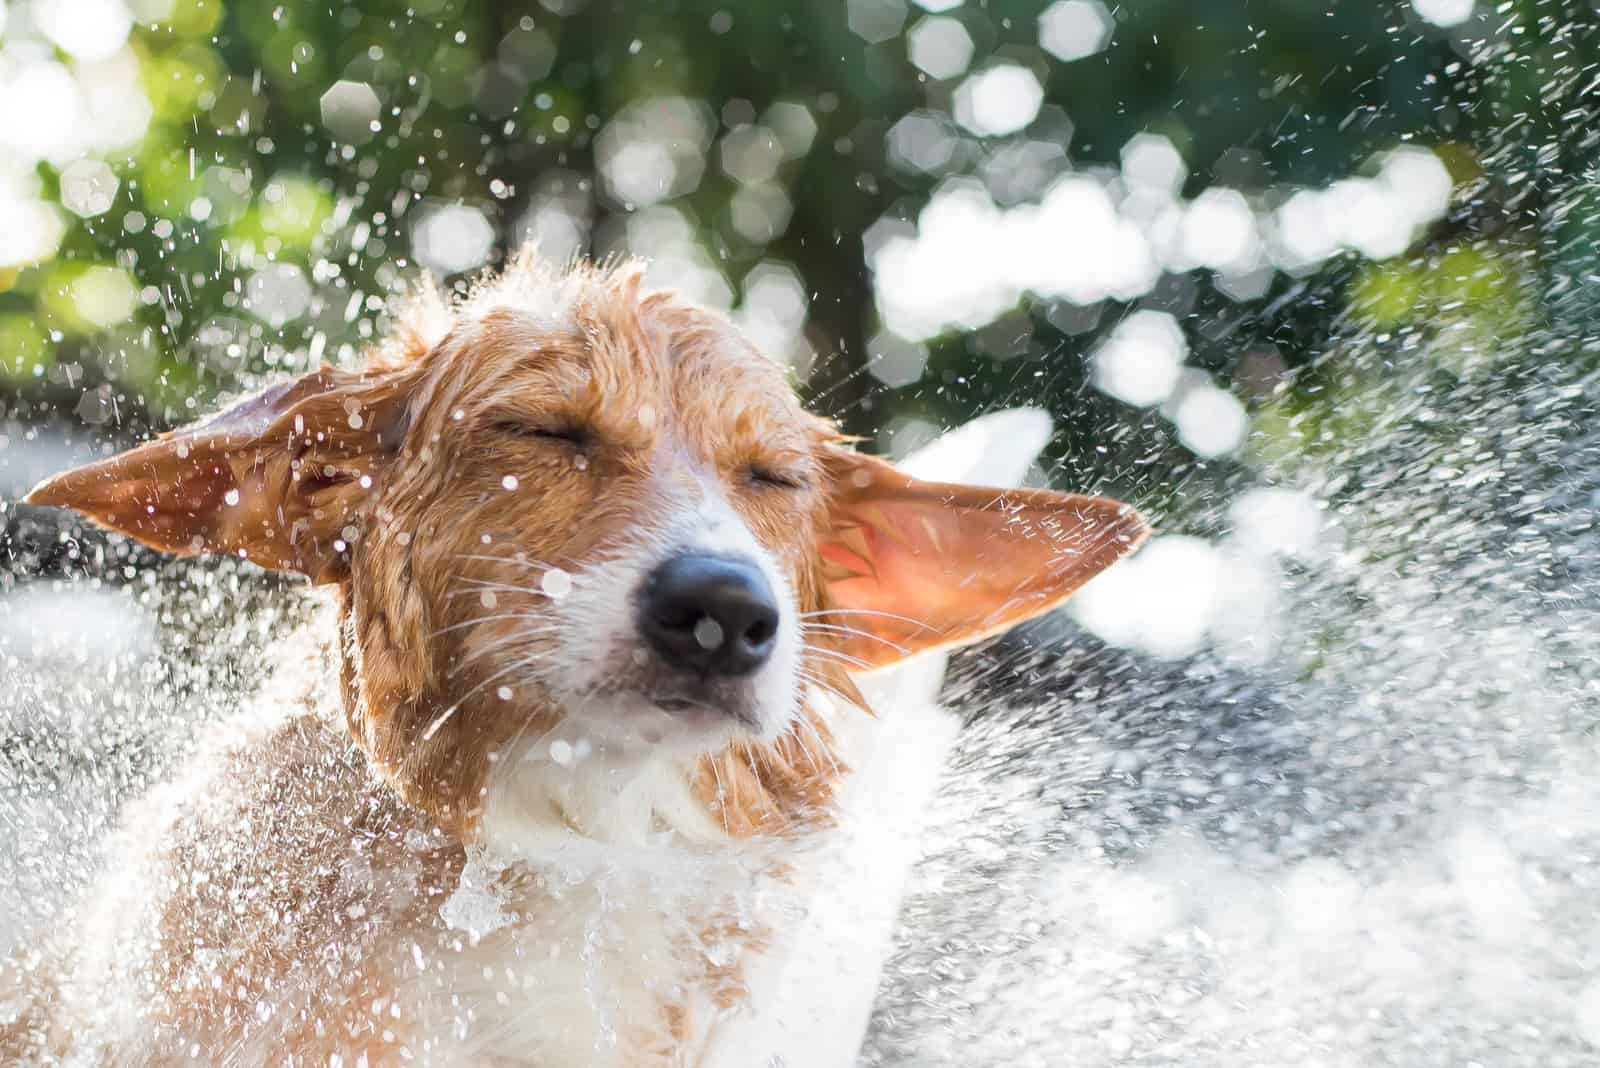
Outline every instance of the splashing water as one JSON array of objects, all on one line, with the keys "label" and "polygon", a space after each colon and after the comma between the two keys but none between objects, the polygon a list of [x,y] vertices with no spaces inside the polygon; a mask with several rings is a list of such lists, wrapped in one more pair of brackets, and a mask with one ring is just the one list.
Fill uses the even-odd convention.
[{"label": "splashing water", "polygon": [[[1275,574],[1272,655],[1239,658],[1213,650],[1166,663],[1065,636],[1058,620],[1005,640],[995,656],[961,660],[951,695],[968,719],[943,782],[873,1022],[868,1064],[1582,1064],[1595,1057],[1599,924],[1592,906],[1600,832],[1600,756],[1593,743],[1600,644],[1585,548],[1592,545],[1597,469],[1592,435],[1576,428],[1592,392],[1553,373],[1512,393],[1493,375],[1430,393],[1425,370],[1346,403],[1383,415],[1387,429],[1295,471],[1306,492],[1326,506],[1320,549]],[[1125,615],[1181,611],[1195,584],[1119,590]],[[1356,370],[1385,360],[1383,343],[1354,336],[1340,354]]]},{"label": "splashing water", "polygon": [[[1600,847],[1600,759],[1593,742],[1600,644],[1591,585],[1600,455],[1585,424],[1593,386],[1554,367],[1514,384],[1496,373],[1460,376],[1447,391],[1428,389],[1434,367],[1462,359],[1448,334],[1415,351],[1410,372],[1346,391],[1342,415],[1369,418],[1381,432],[1345,437],[1333,451],[1265,467],[1286,486],[1261,488],[1242,475],[1219,496],[1227,519],[1220,578],[1202,582],[1209,544],[1182,560],[1185,582],[1163,581],[1155,555],[1085,594],[1076,618],[1119,644],[1103,645],[1058,616],[958,659],[946,697],[966,721],[937,792],[867,1037],[866,1064],[1586,1064],[1600,1041],[1600,925],[1592,906]],[[18,847],[5,856],[6,943],[39,924],[85,880],[117,803],[162,777],[188,749],[194,724],[231,712],[262,681],[261,665],[240,653],[316,614],[285,585],[225,563],[163,566],[130,587],[0,599],[0,640],[10,685],[0,704],[15,739],[5,753],[6,823],[19,828]],[[444,908],[448,920],[476,936],[504,922],[485,861]],[[1393,340],[1356,332],[1338,342],[1351,384],[1391,365]],[[1227,615],[1253,605],[1250,647],[1228,644]],[[1151,630],[1151,618],[1198,611],[1205,625]],[[549,597],[564,596],[572,577],[553,568],[540,581]],[[550,758],[567,766],[580,756],[559,741]]]},{"label": "splashing water", "polygon": [[[1150,5],[1065,0],[998,33],[985,4],[849,0],[833,30],[878,48],[872,79],[897,34],[918,74],[893,115],[860,117],[833,92],[710,102],[653,89],[609,116],[581,114],[582,61],[562,53],[559,95],[541,88],[557,57],[552,28],[582,5],[554,1],[490,43],[494,64],[407,95],[384,83],[382,47],[310,96],[282,70],[284,93],[313,102],[274,147],[248,74],[205,86],[204,123],[169,89],[212,68],[210,4],[187,4],[190,61],[144,70],[127,4],[69,26],[49,3],[11,4],[13,24],[52,44],[7,50],[6,88],[50,107],[0,120],[0,141],[28,165],[0,175],[0,296],[41,300],[40,326],[7,302],[0,330],[5,386],[39,380],[87,427],[120,427],[128,390],[162,398],[166,422],[195,415],[166,384],[186,371],[253,376],[351,358],[372,336],[403,251],[438,272],[478,266],[493,254],[500,220],[558,250],[629,250],[652,256],[651,279],[728,309],[761,348],[805,378],[841,318],[867,320],[865,394],[836,407],[898,456],[930,440],[960,407],[1047,403],[1070,436],[1031,477],[1086,491],[1106,479],[1157,516],[1161,536],[1055,616],[955,657],[943,697],[961,719],[918,838],[878,828],[911,867],[860,1058],[868,1065],[1588,1065],[1600,1057],[1599,603],[1600,456],[1594,363],[1593,38],[1565,41],[1583,3],[1411,0],[1379,18],[1395,38],[1438,43],[1448,59],[1398,95],[1433,121],[1415,144],[1359,141],[1366,168],[1253,178],[1255,146],[1189,167],[1185,137],[1153,128],[1110,136],[1051,84],[1161,43]],[[120,806],[173,776],[206,728],[256,701],[337,706],[323,599],[232,560],[179,563],[65,529],[50,547],[92,578],[62,584],[0,569],[0,828],[0,952],[51,924],[96,871]],[[469,129],[482,117],[439,119],[432,97],[491,112],[508,77],[531,97],[478,168],[528,185],[455,186],[477,132],[426,163],[403,144],[404,187],[362,169],[392,130]],[[252,162],[151,141],[176,209],[132,201],[128,175],[93,157],[139,143],[159,105],[161,135],[225,121],[254,146]],[[507,921],[497,858],[475,854],[442,914],[466,938],[486,937]],[[0,411],[0,472],[19,490],[68,458],[27,422],[47,406]],[[789,191],[801,166],[860,191],[901,184],[784,246],[808,199]],[[1336,325],[1304,353],[1298,337],[1218,360],[1254,312],[1291,321],[1297,308]],[[296,151],[320,118],[359,191],[297,173]],[[652,884],[623,880],[597,896],[680,892],[703,873],[681,861]],[[117,357],[91,372],[55,352],[59,324]],[[560,143],[560,165],[501,167],[531,137]],[[1406,130],[1352,87],[1348,123]],[[569,169],[566,133],[592,131],[595,175]],[[1267,135],[1319,152],[1311,110]],[[814,251],[845,230],[860,236],[848,271]],[[563,769],[591,759],[584,741],[552,740],[543,752]],[[573,575],[551,567],[538,585],[553,600],[572,593]],[[1434,94],[1449,66],[1476,63],[1484,73]],[[58,251],[94,246],[107,263],[53,263]],[[703,213],[681,198],[725,188],[727,204]],[[833,412],[840,375],[824,367],[818,407]],[[1296,73],[1260,90],[1261,102],[1313,81]],[[699,19],[720,37],[755,11]],[[60,214],[34,170],[58,167]],[[868,295],[840,317],[834,283]],[[450,68],[443,37],[415,62]],[[661,69],[654,39],[628,50]]]},{"label": "splashing water", "polygon": [[573,581],[571,574],[559,568],[551,568],[543,573],[540,580],[540,587],[544,594],[553,599],[560,599],[566,596],[572,591]]}]

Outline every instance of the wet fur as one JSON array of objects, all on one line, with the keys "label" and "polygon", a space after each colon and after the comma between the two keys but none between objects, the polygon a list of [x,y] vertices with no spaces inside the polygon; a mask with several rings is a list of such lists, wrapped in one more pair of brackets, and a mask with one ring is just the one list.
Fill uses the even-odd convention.
[{"label": "wet fur", "polygon": [[[389,391],[408,397],[409,452],[427,461],[409,465],[403,452],[347,565],[345,702],[352,730],[406,798],[460,833],[470,835],[479,814],[490,752],[507,743],[510,718],[493,711],[494,694],[480,690],[476,699],[489,713],[465,706],[420,740],[463,690],[482,685],[487,671],[458,628],[482,609],[451,591],[489,584],[512,588],[526,581],[528,558],[568,566],[635,538],[636,518],[666,508],[676,478],[688,481],[703,458],[715,458],[725,478],[753,459],[789,452],[805,459],[837,433],[800,410],[780,369],[754,351],[724,320],[666,294],[639,295],[637,273],[611,274],[586,269],[559,279],[528,263],[469,300],[450,334],[434,338],[422,324],[435,316],[414,311],[406,348],[377,365],[370,404],[382,410]],[[772,743],[736,746],[702,761],[696,790],[734,835],[781,829],[817,811],[833,790],[839,767],[823,726],[808,712],[806,726]],[[821,494],[799,503],[755,492],[742,502],[752,530],[786,563],[802,613],[828,607],[810,536],[827,521]],[[570,412],[613,446],[615,460],[593,462],[584,470],[529,448],[524,456],[486,454],[475,445],[495,421],[555,408]],[[588,343],[557,376],[521,371],[527,352],[569,350],[580,339]],[[536,472],[537,494],[507,495],[499,481],[505,468]],[[838,663],[817,658],[806,669],[834,689],[854,694]],[[497,564],[484,535],[515,537],[517,554]],[[552,525],[520,512],[531,507],[544,514],[585,515],[584,524]],[[438,641],[418,646],[408,635],[448,632]],[[525,532],[547,529],[552,537],[529,547]],[[514,615],[518,594],[511,592],[499,611]],[[564,286],[579,290],[573,298],[550,300]],[[492,641],[495,631],[473,628],[465,633]],[[535,734],[550,721],[515,727]]]},{"label": "wet fur", "polygon": [[[847,453],[832,425],[802,411],[782,373],[722,318],[665,293],[641,293],[637,267],[552,271],[526,256],[451,308],[424,294],[402,315],[389,343],[360,371],[325,369],[239,405],[214,420],[41,487],[32,500],[76,507],[111,527],[173,552],[234,551],[268,567],[295,570],[337,590],[337,674],[344,724],[287,701],[230,728],[179,781],[133,807],[109,874],[70,928],[0,972],[0,1062],[26,1063],[85,1053],[100,1064],[428,1064],[689,1064],[720,1014],[741,999],[740,964],[807,889],[795,872],[846,771],[829,723],[864,710],[845,668],[993,632],[1050,607],[1144,536],[1132,510],[1086,498],[906,486],[889,466]],[[575,768],[551,757],[547,741],[569,717],[537,670],[505,680],[503,665],[585,657],[528,577],[553,565],[577,572],[648,550],[662,516],[713,485],[776,564],[800,617],[834,608],[834,590],[871,579],[873,552],[978,561],[976,572],[928,596],[975,618],[950,629],[819,628],[805,636],[797,701],[779,721],[750,721],[700,752],[624,754]],[[606,446],[577,457],[504,428],[551,417],[582,425]],[[879,503],[904,499],[983,520],[968,546],[926,515],[873,527]],[[800,488],[777,492],[750,479],[752,465],[791,472]],[[504,912],[491,924],[447,919],[453,900]],[[1019,529],[1038,559],[985,546]],[[593,664],[602,677],[653,670],[626,662]],[[128,471],[165,472],[130,490]],[[511,469],[527,490],[513,493],[500,480]]]}]

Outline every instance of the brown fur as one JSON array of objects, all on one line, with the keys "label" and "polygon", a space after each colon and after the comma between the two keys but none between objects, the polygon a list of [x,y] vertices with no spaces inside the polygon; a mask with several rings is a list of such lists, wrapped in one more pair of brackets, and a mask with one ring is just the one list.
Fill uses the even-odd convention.
[{"label": "brown fur", "polygon": [[[665,293],[641,294],[636,266],[554,273],[525,256],[451,309],[429,295],[414,301],[363,371],[324,369],[237,406],[212,421],[47,483],[30,500],[78,507],[106,525],[173,552],[225,551],[338,586],[343,709],[351,746],[304,717],[227,751],[156,846],[160,891],[121,938],[153,938],[155,969],[141,974],[154,1041],[145,1064],[190,1047],[215,1052],[262,1033],[306,1064],[361,1050],[382,1064],[402,1042],[426,1041],[372,1008],[417,961],[448,950],[454,936],[437,917],[478,832],[492,762],[517,738],[555,725],[562,711],[540,692],[518,692],[509,704],[495,695],[496,664],[540,651],[547,639],[525,625],[540,609],[523,587],[531,568],[579,569],[627,542],[640,523],[706,480],[715,483],[786,572],[801,612],[869,612],[809,636],[804,675],[847,705],[862,706],[844,665],[885,663],[918,650],[973,640],[1051,607],[1144,536],[1137,514],[1111,502],[1032,491],[1007,494],[915,483],[886,465],[847,451],[832,424],[803,412],[779,367],[756,352],[726,319]],[[807,706],[795,728],[770,743],[748,738],[700,758],[694,795],[734,838],[790,835],[824,822],[844,768],[823,714]],[[10,1024],[0,1015],[0,1057],[60,1044],[66,1033],[45,1007],[52,984],[42,983]],[[517,433],[520,426],[582,425],[590,439],[581,449]],[[735,968],[710,978],[722,1004],[739,999],[740,979]],[[353,863],[377,874],[365,890],[344,886],[336,874]],[[665,1034],[685,1033],[684,1008],[663,1006]],[[778,488],[751,478],[752,468],[782,471],[794,485]],[[500,478],[516,470],[525,489],[508,493]],[[244,840],[260,848],[214,850],[211,843]]]},{"label": "brown fur", "polygon": [[[803,612],[827,606],[811,538],[827,521],[822,494],[782,494],[738,488],[750,463],[797,464],[809,479],[821,481],[812,456],[837,433],[799,408],[780,369],[754,351],[723,319],[662,294],[639,297],[637,272],[584,275],[577,334],[547,328],[507,303],[429,346],[421,327],[406,328],[413,343],[386,365],[411,401],[409,445],[393,462],[346,570],[345,627],[352,648],[346,705],[353,732],[407,799],[469,837],[490,753],[525,724],[507,722],[488,693],[451,715],[425,742],[418,739],[453,704],[455,692],[481,683],[484,669],[459,639],[420,645],[404,637],[458,627],[482,609],[454,590],[517,585],[527,571],[515,556],[503,563],[466,558],[494,555],[502,531],[521,558],[573,567],[626,537],[637,516],[659,510],[680,484],[708,474],[730,486],[755,534],[786,563]],[[718,758],[741,769],[718,814],[728,829],[745,834],[785,827],[828,800],[841,767],[824,728]],[[605,443],[582,470],[546,446],[495,435],[498,422],[535,419],[579,422]],[[845,694],[855,692],[835,662],[814,658],[806,670]],[[538,494],[502,492],[499,473],[509,467],[540,488]],[[527,263],[500,286],[553,284]],[[585,516],[583,524],[551,524],[532,513]],[[505,636],[490,629],[468,631],[482,642]],[[501,611],[515,612],[518,594],[507,593]],[[494,289],[475,298],[493,306]]]}]

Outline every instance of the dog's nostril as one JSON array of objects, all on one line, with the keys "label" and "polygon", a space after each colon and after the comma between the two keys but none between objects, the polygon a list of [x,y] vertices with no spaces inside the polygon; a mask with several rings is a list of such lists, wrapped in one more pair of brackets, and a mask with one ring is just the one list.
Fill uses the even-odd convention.
[{"label": "dog's nostril", "polygon": [[751,561],[700,554],[686,554],[665,562],[650,575],[641,592],[639,627],[642,634],[663,659],[675,666],[705,674],[740,675],[753,671],[771,656],[778,630],[779,610],[776,598],[761,569]]},{"label": "dog's nostril", "polygon": [[652,607],[651,612],[655,620],[662,626],[673,629],[692,628],[700,621],[705,618],[696,604],[683,600],[669,599]]}]

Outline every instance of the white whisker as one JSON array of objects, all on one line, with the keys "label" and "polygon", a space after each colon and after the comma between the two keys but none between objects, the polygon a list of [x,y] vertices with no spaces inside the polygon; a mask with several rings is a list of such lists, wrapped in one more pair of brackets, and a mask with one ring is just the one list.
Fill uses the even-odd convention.
[{"label": "white whisker", "polygon": [[556,566],[543,561],[515,555],[507,556],[499,556],[468,553],[454,554],[452,558],[480,562],[511,564],[531,570],[536,569],[551,570]]},{"label": "white whisker", "polygon": [[519,619],[534,619],[538,618],[522,612],[511,612],[472,618],[434,630],[428,636],[432,638],[462,629],[487,623]]},{"label": "white whisker", "polygon": [[802,622],[800,626],[802,631],[825,631],[857,636],[882,643],[904,654],[910,652],[909,648],[877,635],[855,628],[840,625]]},{"label": "white whisker", "polygon": [[717,785],[717,796],[719,813],[722,820],[724,833],[731,830],[728,819],[728,793],[720,772],[720,765],[721,753],[708,759]]},{"label": "white whisker", "polygon": [[815,654],[822,657],[836,660],[864,670],[874,666],[862,659],[834,650],[827,649],[805,642],[802,646],[802,652]]},{"label": "white whisker", "polygon": [[541,654],[534,654],[514,662],[504,667],[483,679],[458,700],[457,705],[463,704],[489,684],[512,672],[526,668],[536,663],[543,658]]},{"label": "white whisker", "polygon": [[483,591],[527,594],[533,596],[545,597],[549,595],[540,587],[523,586],[468,577],[464,577],[461,581],[472,588],[454,591],[448,596],[481,595]]},{"label": "white whisker", "polygon": [[444,724],[448,720],[460,709],[462,703],[458,702],[449,707],[446,711],[432,721],[422,734],[422,741],[429,741]]},{"label": "white whisker", "polygon": [[539,637],[558,632],[558,627],[549,627],[516,632],[502,637],[468,653],[452,671],[452,675],[484,658]]},{"label": "white whisker", "polygon": [[799,614],[798,618],[803,620],[835,615],[864,615],[890,619],[911,624],[924,629],[934,629],[931,625],[913,618],[881,611],[861,609],[844,609],[836,608],[809,612]]}]

